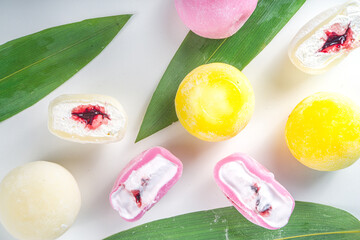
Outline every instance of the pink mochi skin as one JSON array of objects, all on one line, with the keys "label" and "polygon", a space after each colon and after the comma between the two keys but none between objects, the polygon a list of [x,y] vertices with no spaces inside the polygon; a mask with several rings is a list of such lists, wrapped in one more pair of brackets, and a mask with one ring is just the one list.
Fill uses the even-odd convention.
[{"label": "pink mochi skin", "polygon": [[180,17],[186,26],[190,28],[190,30],[199,35],[206,38],[216,39],[220,39],[229,37],[238,31],[248,19],[254,11],[257,5],[257,0],[175,0],[175,6]]},{"label": "pink mochi skin", "polygon": [[274,179],[274,175],[270,172],[263,166],[254,159],[246,154],[239,153],[235,153],[218,162],[214,169],[214,177],[216,182],[220,188],[226,196],[231,202],[238,211],[246,218],[253,223],[262,227],[273,230],[275,229],[279,229],[279,227],[274,227],[268,224],[253,210],[247,207],[238,199],[236,195],[226,184],[222,182],[219,176],[219,172],[221,167],[225,164],[234,161],[241,161],[245,166],[249,172],[255,175],[268,184],[273,186],[276,191],[287,198],[291,199],[292,205],[291,214],[295,206],[295,202],[293,198],[289,192],[278,182]]},{"label": "pink mochi skin", "polygon": [[125,220],[131,222],[135,221],[139,219],[156,203],[162,198],[179,179],[181,177],[183,168],[182,162],[170,152],[166,149],[162,147],[154,147],[143,152],[132,160],[123,168],[115,182],[113,187],[109,196],[111,206],[115,209],[114,205],[111,199],[112,194],[118,190],[121,185],[125,182],[133,171],[138,169],[147,163],[151,161],[158,155],[160,155],[169,161],[177,165],[177,171],[174,177],[163,186],[160,189],[152,203],[144,207],[144,208],[138,215],[131,219],[127,219],[121,216]]}]

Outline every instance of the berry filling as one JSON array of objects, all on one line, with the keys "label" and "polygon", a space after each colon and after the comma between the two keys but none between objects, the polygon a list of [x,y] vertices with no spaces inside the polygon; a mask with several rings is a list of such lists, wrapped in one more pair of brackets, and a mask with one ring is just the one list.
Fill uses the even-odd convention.
[{"label": "berry filling", "polygon": [[251,188],[257,195],[260,189],[259,186],[255,183],[255,184],[251,186]]},{"label": "berry filling", "polygon": [[[147,185],[149,180],[149,178],[141,178],[141,185],[139,189],[133,190],[128,190],[133,196],[138,207],[141,208],[142,204],[142,199],[141,195],[144,190],[144,189]],[[123,186],[126,190],[125,185],[125,184],[123,184]]]},{"label": "berry filling", "polygon": [[256,204],[255,208],[258,213],[263,217],[268,217],[270,214],[271,209],[272,211],[272,206],[268,203],[264,205],[261,205],[261,198],[259,194],[260,188],[256,182],[255,184],[254,184],[250,186],[251,188],[255,193],[256,199]]},{"label": "berry filling", "polygon": [[328,30],[325,33],[327,37],[326,41],[322,47],[319,51],[325,53],[335,52],[339,52],[342,49],[350,49],[351,45],[354,40],[353,36],[353,32],[349,24],[344,34],[338,34],[337,32]]},{"label": "berry filling", "polygon": [[137,206],[140,208],[142,204],[140,192],[139,190],[132,190],[131,192],[133,195],[136,201]]},{"label": "berry filling", "polygon": [[[257,209],[261,216],[266,217],[270,215],[270,211],[272,210],[272,206],[270,204],[266,204],[264,207],[259,210],[257,207]],[[260,202],[259,203],[260,205]]]},{"label": "berry filling", "polygon": [[81,122],[85,124],[87,129],[93,130],[99,127],[103,124],[107,124],[109,119],[110,120],[111,120],[109,116],[105,112],[105,108],[98,105],[92,105],[88,104],[90,105],[80,105],[74,108],[71,113],[72,114],[72,118],[73,120]]}]

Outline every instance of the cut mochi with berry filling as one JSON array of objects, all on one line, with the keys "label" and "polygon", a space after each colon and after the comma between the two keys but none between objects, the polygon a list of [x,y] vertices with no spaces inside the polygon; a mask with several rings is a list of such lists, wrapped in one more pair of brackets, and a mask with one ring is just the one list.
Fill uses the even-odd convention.
[{"label": "cut mochi with berry filling", "polygon": [[159,201],[178,180],[181,176],[183,167],[181,161],[173,155],[167,150],[161,147],[155,147],[145,151],[130,162],[120,173],[114,185],[109,197],[110,202],[112,207],[119,213],[121,217],[127,221],[135,221],[141,218],[153,205]]},{"label": "cut mochi with berry filling", "polygon": [[50,103],[49,108],[48,127],[51,133],[61,138],[72,141],[86,143],[107,143],[121,140],[123,137],[126,129],[127,117],[120,103],[114,98],[107,96],[93,94],[91,95],[75,94],[59,96]]},{"label": "cut mochi with berry filling", "polygon": [[293,64],[301,70],[310,74],[318,74],[324,72],[329,69],[344,58],[354,49],[360,46],[360,1],[356,0],[357,1],[351,1],[339,6],[328,9],[311,20],[302,28],[300,30],[292,41],[289,48],[289,57]]},{"label": "cut mochi with berry filling", "polygon": [[216,164],[214,171],[215,180],[218,185],[226,196],[240,213],[250,221],[262,227],[269,229],[279,229],[287,224],[295,205],[295,201],[287,190],[279,183],[274,179],[274,175],[266,169],[254,159],[247,155],[239,153],[235,153],[225,158]]}]

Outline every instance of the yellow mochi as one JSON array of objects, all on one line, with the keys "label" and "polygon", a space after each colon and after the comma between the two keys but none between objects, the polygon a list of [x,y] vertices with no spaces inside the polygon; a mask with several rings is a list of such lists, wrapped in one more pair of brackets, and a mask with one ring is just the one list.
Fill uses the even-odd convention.
[{"label": "yellow mochi", "polygon": [[309,96],[297,105],[290,115],[287,122],[285,132],[287,144],[294,157],[307,166],[314,169],[322,171],[333,171],[348,167],[360,158],[360,107],[350,99],[339,94],[322,92]]},{"label": "yellow mochi", "polygon": [[214,63],[203,65],[195,69],[186,76],[180,85],[175,98],[175,104],[177,116],[180,122],[188,132],[202,140],[216,142],[228,139],[238,134],[248,123],[254,110],[254,95],[252,87],[245,75],[236,68],[230,65],[221,63]]},{"label": "yellow mochi", "polygon": [[14,169],[3,179],[0,185],[0,219],[5,228],[17,239],[24,240],[50,240],[58,238],[61,235],[72,225],[79,211],[81,203],[81,199],[78,186],[72,175],[64,168],[57,164],[48,162],[39,161],[29,163]]}]

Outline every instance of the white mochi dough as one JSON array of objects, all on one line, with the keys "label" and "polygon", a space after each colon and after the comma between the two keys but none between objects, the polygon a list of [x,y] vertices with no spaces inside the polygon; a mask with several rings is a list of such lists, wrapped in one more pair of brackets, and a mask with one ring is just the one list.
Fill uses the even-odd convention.
[{"label": "white mochi dough", "polygon": [[0,184],[0,221],[8,232],[16,238],[22,240],[49,240],[56,239],[66,231],[74,222],[81,206],[81,198],[79,189],[76,181],[69,171],[57,164],[49,162],[39,161],[32,162],[16,168],[6,175]]}]

